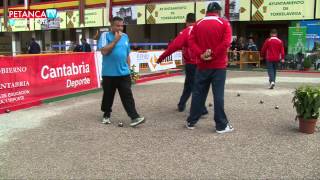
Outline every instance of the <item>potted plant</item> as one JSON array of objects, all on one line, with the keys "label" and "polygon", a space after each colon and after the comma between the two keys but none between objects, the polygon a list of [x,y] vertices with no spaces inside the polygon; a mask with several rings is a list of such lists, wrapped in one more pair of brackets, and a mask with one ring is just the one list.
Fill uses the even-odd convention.
[{"label": "potted plant", "polygon": [[319,116],[320,100],[320,87],[302,86],[301,86],[294,91],[294,96],[292,100],[292,101],[297,113],[296,119],[299,119],[299,131],[305,133],[311,134],[314,133],[316,127],[316,123]]},{"label": "potted plant", "polygon": [[136,84],[136,83],[139,78],[139,74],[136,72],[135,71],[135,67],[137,66],[133,65],[132,66],[130,70],[131,80],[132,84]]},{"label": "potted plant", "polygon": [[305,71],[311,70],[310,69],[312,65],[312,63],[310,57],[306,57],[303,62],[303,66]]}]

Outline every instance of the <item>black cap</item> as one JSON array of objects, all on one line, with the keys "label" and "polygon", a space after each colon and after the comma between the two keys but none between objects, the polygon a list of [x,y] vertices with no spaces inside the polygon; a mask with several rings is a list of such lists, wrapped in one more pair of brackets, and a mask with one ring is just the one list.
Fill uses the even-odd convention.
[{"label": "black cap", "polygon": [[221,5],[220,7],[219,3],[215,2],[211,2],[208,6],[207,8],[207,12],[220,11],[222,10]]},{"label": "black cap", "polygon": [[195,18],[195,14],[193,13],[188,13],[186,17],[186,22],[189,23],[194,23],[196,21]]}]

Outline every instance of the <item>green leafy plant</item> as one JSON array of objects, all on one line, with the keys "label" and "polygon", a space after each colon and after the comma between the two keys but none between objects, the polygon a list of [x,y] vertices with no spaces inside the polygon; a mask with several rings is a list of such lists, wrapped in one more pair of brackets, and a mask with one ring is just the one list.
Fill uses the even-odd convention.
[{"label": "green leafy plant", "polygon": [[130,72],[132,84],[136,84],[136,82],[139,78],[139,74],[138,73],[134,71],[135,65],[132,65],[131,70],[130,68]]},{"label": "green leafy plant", "polygon": [[305,58],[303,63],[303,67],[308,69],[309,68],[312,66],[312,62],[310,58],[311,57],[306,57],[308,58]]},{"label": "green leafy plant", "polygon": [[305,120],[314,119],[318,119],[319,115],[320,103],[320,87],[302,86],[301,86],[294,91],[294,96],[292,100],[293,104],[293,107],[295,107],[297,114],[297,118],[302,118]]}]

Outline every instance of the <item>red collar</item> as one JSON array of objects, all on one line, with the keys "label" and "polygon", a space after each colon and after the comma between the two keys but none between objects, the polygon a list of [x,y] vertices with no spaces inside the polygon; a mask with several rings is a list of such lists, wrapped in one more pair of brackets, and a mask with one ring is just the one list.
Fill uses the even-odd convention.
[{"label": "red collar", "polygon": [[206,16],[219,16],[219,14],[217,13],[207,13]]}]

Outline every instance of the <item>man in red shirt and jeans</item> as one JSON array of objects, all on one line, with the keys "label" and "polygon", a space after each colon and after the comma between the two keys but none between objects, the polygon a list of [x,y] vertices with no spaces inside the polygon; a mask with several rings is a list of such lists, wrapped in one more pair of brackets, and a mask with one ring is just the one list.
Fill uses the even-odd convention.
[{"label": "man in red shirt and jeans", "polygon": [[197,67],[191,105],[190,114],[187,120],[187,129],[194,129],[196,124],[201,116],[202,108],[205,104],[210,85],[212,85],[212,89],[214,98],[214,118],[216,125],[216,133],[225,133],[233,131],[233,127],[229,123],[224,110],[224,92],[226,76],[226,68],[228,59],[227,56],[227,52],[232,40],[232,31],[228,20],[220,17],[220,15],[222,8],[217,2],[212,2],[208,5],[206,17],[196,22],[190,35],[189,42],[192,50],[199,59],[197,63]]},{"label": "man in red shirt and jeans", "polygon": [[[160,56],[157,62],[157,63],[161,63],[165,58],[169,56],[173,53],[178,50],[182,50],[183,59],[185,64],[185,72],[186,76],[185,79],[183,92],[181,96],[180,100],[178,104],[178,111],[181,112],[185,110],[187,100],[188,100],[191,95],[194,83],[194,79],[196,70],[196,61],[197,63],[196,57],[190,48],[188,44],[188,40],[195,22],[195,14],[193,13],[188,13],[186,19],[186,25],[187,27],[181,31],[177,37],[171,42],[166,50]],[[202,114],[204,115],[209,113],[208,112],[206,108],[205,107]]]},{"label": "man in red shirt and jeans", "polygon": [[285,56],[283,42],[277,36],[277,31],[276,29],[272,29],[270,35],[271,37],[266,40],[263,45],[261,52],[261,56],[265,58],[266,60],[268,72],[270,86],[269,89],[273,89],[275,85],[276,76],[276,72],[278,64],[280,60],[283,61]]}]

